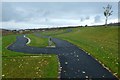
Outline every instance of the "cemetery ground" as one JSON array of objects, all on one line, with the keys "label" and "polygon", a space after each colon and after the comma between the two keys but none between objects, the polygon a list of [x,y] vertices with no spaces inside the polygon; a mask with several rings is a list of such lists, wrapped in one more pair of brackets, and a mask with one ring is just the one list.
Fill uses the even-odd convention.
[{"label": "cemetery ground", "polygon": [[[118,65],[119,67],[118,60],[118,27],[114,26],[110,27],[106,27],[102,26],[100,27],[85,27],[60,29],[40,32],[40,34],[48,36],[56,37],[61,39],[66,40],[71,43],[77,46],[85,51],[96,59],[103,65],[107,67],[114,75],[119,76],[120,76],[120,75],[118,72]],[[3,36],[2,53],[2,58],[3,62],[2,64],[3,70],[3,74],[2,76],[7,78],[12,77],[42,77],[42,78],[46,77],[52,78],[56,78],[59,76],[58,71],[59,67],[58,64],[58,60],[57,56],[53,54],[50,55],[46,54],[42,55],[44,54],[37,55],[20,53],[8,50],[7,49],[6,47],[12,43],[15,42],[16,38],[17,35],[6,35],[8,36]],[[27,45],[41,47],[46,47],[48,44],[48,39],[44,38],[36,37],[36,35],[32,34],[28,34],[27,37],[29,37],[31,39],[31,43]],[[69,31],[70,30],[72,31]],[[37,75],[38,74],[40,75]]]}]

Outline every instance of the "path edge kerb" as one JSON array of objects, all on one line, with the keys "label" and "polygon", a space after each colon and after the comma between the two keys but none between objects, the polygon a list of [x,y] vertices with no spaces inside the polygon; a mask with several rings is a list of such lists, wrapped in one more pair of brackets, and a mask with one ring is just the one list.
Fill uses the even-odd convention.
[{"label": "path edge kerb", "polygon": [[28,39],[26,40],[28,40],[26,44],[30,44],[31,41],[30,38],[27,37],[26,36],[26,35],[23,36],[26,38]]},{"label": "path edge kerb", "polygon": [[[67,42],[80,49],[86,53],[88,55],[98,62],[100,64],[107,70],[111,73],[117,78],[119,79],[119,77],[114,73],[104,64],[92,55],[90,55],[92,54],[86,51],[86,50],[81,48],[74,44],[73,44],[70,42],[64,39],[60,39]],[[55,37],[54,36],[54,38],[55,38]],[[57,39],[58,39],[58,38],[57,37]]]}]

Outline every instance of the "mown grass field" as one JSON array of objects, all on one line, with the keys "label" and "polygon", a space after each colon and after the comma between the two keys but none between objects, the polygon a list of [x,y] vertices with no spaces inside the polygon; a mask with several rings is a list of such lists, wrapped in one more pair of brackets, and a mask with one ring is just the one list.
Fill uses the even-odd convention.
[{"label": "mown grass field", "polygon": [[[0,46],[0,75],[2,75],[2,57],[1,59],[2,55],[2,46]],[[0,45],[2,45],[2,35],[0,30]]]},{"label": "mown grass field", "polygon": [[114,26],[110,27],[106,27],[103,26],[99,27],[83,27],[75,28],[71,28],[72,30],[72,32],[70,32],[63,34],[55,35],[56,33],[54,35],[54,30],[53,33],[49,32],[44,32],[41,34],[48,35],[53,35],[53,37],[55,37],[63,39],[68,41],[74,44],[75,45],[76,45],[80,48],[84,50],[89,54],[90,54],[99,61],[105,66],[109,68],[112,72],[114,74],[118,76],[119,75],[120,77],[120,74],[118,74],[118,58],[119,60],[118,55],[118,27]]},{"label": "mown grass field", "polygon": [[[2,45],[2,37],[0,33],[0,45]],[[0,55],[2,51],[2,46],[0,46]]]},{"label": "mown grass field", "polygon": [[12,56],[20,56],[21,55],[22,56],[27,54],[11,51],[9,49],[8,51],[7,47],[14,42],[15,42],[16,38],[16,36],[19,36],[17,35],[5,35],[7,36],[3,36],[2,39],[2,56],[4,57],[5,56],[9,56],[7,57]]},{"label": "mown grass field", "polygon": [[47,38],[43,38],[35,36],[35,34],[28,34],[27,37],[31,40],[30,44],[27,45],[32,46],[41,47],[45,47],[48,46],[48,39]]},{"label": "mown grass field", "polygon": [[[8,50],[7,51],[7,46],[14,42],[15,42],[16,38],[16,36],[19,36],[17,35],[7,35],[2,37],[2,43],[3,41],[2,46],[2,77],[5,78],[57,78],[59,76],[58,71],[59,66],[58,63],[58,58],[57,56],[52,54],[48,55],[44,54],[45,55],[41,54],[37,55],[32,54],[28,54],[16,52]],[[38,37],[37,41],[39,41],[39,39]],[[34,39],[35,43],[36,41],[36,39]],[[40,39],[41,41],[42,39],[42,38]],[[33,35],[28,35],[31,36]]]},{"label": "mown grass field", "polygon": [[3,66],[2,68],[3,72],[2,70],[3,75],[2,73],[3,79],[4,77],[7,78],[57,78],[59,76],[58,73],[58,65],[57,56],[55,55],[41,55],[37,56],[27,56],[11,57],[3,57],[2,66]]}]

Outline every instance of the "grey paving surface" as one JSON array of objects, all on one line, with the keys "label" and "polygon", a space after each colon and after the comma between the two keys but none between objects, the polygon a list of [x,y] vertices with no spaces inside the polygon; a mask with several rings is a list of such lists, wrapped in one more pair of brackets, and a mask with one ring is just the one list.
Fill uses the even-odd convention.
[{"label": "grey paving surface", "polygon": [[[39,48],[32,46],[27,46],[26,44],[28,40],[26,40],[28,39],[22,36],[18,36],[16,42],[9,46],[8,49],[13,51],[20,52],[36,54],[48,54],[53,53],[57,55],[58,55],[60,61],[61,67],[61,76],[59,77],[64,78],[84,78],[82,79],[89,78],[94,78],[96,80],[96,79],[105,80],[111,79],[112,80],[116,80],[118,79],[114,76],[100,64],[93,58],[85,52],[74,45],[66,41],[60,39],[54,38],[52,38],[52,40],[56,45],[56,47],[54,48],[46,48],[48,47],[43,48]],[[35,35],[39,36],[38,34]]]}]

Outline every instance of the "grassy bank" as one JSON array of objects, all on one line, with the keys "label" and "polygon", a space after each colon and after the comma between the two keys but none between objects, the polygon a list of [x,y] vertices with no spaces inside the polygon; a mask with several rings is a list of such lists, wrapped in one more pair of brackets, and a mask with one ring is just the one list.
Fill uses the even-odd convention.
[{"label": "grassy bank", "polygon": [[33,34],[28,34],[27,37],[31,40],[30,44],[27,45],[32,46],[41,47],[45,47],[48,46],[48,40],[49,39],[45,38],[38,37]]},{"label": "grassy bank", "polygon": [[58,73],[58,65],[57,56],[55,55],[40,55],[38,56],[24,56],[20,57],[22,56],[18,57],[3,57],[3,63],[2,61],[3,70],[2,68],[3,72],[2,70],[3,75],[2,73],[3,79],[4,77],[7,78],[57,78],[59,76]]},{"label": "grassy bank", "polygon": [[58,32],[54,31],[51,33],[52,32],[47,32],[47,31],[42,33],[42,34],[47,35],[53,35],[55,37],[63,39],[68,41],[72,43],[82,49],[83,49],[90,54],[99,61],[107,67],[113,72],[113,74],[117,75],[117,76],[120,75],[120,74],[118,74],[118,27],[113,27],[115,26],[110,27],[106,27],[102,26],[100,27],[83,27],[75,28],[71,28],[72,30],[72,32],[70,32],[63,34],[57,34],[63,32],[62,30],[57,33]]},{"label": "grassy bank", "polygon": [[[5,78],[36,78],[34,77],[39,78],[57,78],[59,74],[58,73],[58,59],[56,55],[50,54],[51,55],[43,54],[36,55],[32,54],[28,54],[22,53],[11,51],[7,49],[7,46],[11,44],[16,41],[16,36],[19,36],[17,35],[7,35],[2,37],[3,44],[2,45],[2,77]],[[36,43],[36,39],[34,40]],[[37,40],[38,41],[42,40],[40,39],[41,40]],[[33,36],[32,38],[34,38]]]},{"label": "grassy bank", "polygon": [[8,50],[7,47],[11,44],[16,41],[16,36],[19,36],[17,35],[5,35],[7,36],[3,36],[2,39],[2,56],[22,56],[26,54],[22,53],[21,53]]},{"label": "grassy bank", "polygon": [[[0,33],[0,45],[2,45],[2,37]],[[2,46],[0,46],[0,54],[2,54]]]},{"label": "grassy bank", "polygon": [[80,28],[76,29],[76,31],[74,32],[63,34],[56,36],[57,37],[68,41],[76,45],[80,48],[84,49],[86,52],[90,53],[93,57],[97,59],[110,69],[114,74],[118,75],[118,27],[106,27],[108,28],[102,27],[87,27],[85,28]]}]

